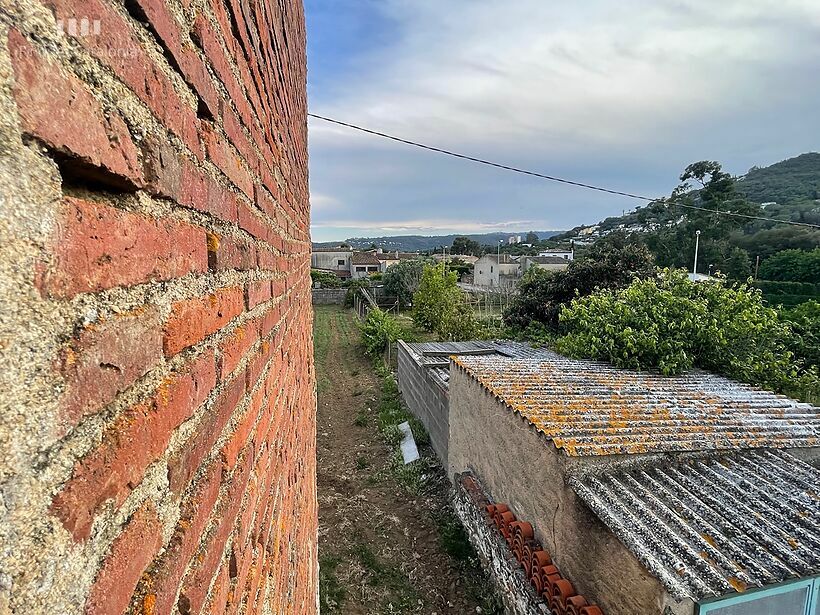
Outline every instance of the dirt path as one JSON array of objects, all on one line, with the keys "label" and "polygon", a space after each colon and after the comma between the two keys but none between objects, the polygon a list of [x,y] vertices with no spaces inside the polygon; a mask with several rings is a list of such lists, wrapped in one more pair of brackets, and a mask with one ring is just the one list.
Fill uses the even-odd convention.
[{"label": "dirt path", "polygon": [[368,614],[395,613],[491,613],[496,610],[484,597],[487,585],[457,524],[448,509],[446,480],[427,452],[417,469],[412,489],[402,477],[402,466],[397,463],[395,447],[386,445],[376,424],[382,384],[358,344],[359,335],[352,312],[325,306],[316,308],[315,345],[318,391],[318,484],[320,536],[319,545],[322,613]]}]

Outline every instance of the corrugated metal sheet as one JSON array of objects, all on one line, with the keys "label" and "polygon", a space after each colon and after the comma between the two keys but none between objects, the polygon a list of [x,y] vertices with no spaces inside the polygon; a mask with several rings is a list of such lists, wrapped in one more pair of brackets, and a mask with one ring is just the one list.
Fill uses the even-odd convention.
[{"label": "corrugated metal sheet", "polygon": [[418,364],[426,367],[431,375],[438,385],[447,390],[449,385],[449,370],[450,356],[483,356],[490,355],[502,358],[520,358],[518,359],[556,357],[557,355],[546,350],[533,348],[526,344],[510,341],[464,341],[460,342],[439,342],[407,343],[411,355]]},{"label": "corrugated metal sheet", "polygon": [[617,369],[599,362],[572,360],[542,351],[541,357],[525,360],[504,358],[500,356],[456,357],[454,362],[465,370],[495,396],[522,416],[570,456],[625,454],[671,451],[693,451],[750,448],[783,448],[820,446],[820,409],[714,375],[696,371],[676,378]]},{"label": "corrugated metal sheet", "polygon": [[620,469],[602,474],[570,478],[569,482],[577,494],[675,598],[699,600],[820,573],[820,471],[782,451],[745,451],[702,460],[677,461],[629,470]]}]

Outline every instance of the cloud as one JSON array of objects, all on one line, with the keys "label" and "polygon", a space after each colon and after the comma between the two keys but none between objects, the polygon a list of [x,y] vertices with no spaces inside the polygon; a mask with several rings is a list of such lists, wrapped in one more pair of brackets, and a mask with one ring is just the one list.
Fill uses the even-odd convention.
[{"label": "cloud", "polygon": [[[310,106],[313,111],[424,142],[591,183],[600,183],[651,195],[669,192],[684,165],[701,158],[719,159],[734,173],[815,148],[820,127],[820,86],[813,77],[820,66],[820,4],[814,0],[721,0],[621,0],[595,0],[573,4],[527,0],[499,4],[488,0],[449,0],[445,10],[439,0],[385,0],[368,5],[372,13],[355,15],[364,24],[390,24],[389,34],[348,53],[358,59],[336,74],[322,73],[323,56],[333,52],[327,44],[310,56],[310,71],[322,74],[322,87],[311,88]],[[310,121],[311,188],[339,200],[332,221],[376,219],[384,221],[408,219],[403,208],[412,207],[420,220],[469,219],[485,225],[499,219],[498,211],[513,208],[522,219],[548,220],[564,229],[635,205],[621,199],[571,191],[471,166],[315,121]],[[312,6],[323,2],[308,2],[309,41],[323,34],[310,29]],[[318,210],[314,216],[315,229],[332,219]],[[345,20],[344,5],[335,4],[337,20]]]}]

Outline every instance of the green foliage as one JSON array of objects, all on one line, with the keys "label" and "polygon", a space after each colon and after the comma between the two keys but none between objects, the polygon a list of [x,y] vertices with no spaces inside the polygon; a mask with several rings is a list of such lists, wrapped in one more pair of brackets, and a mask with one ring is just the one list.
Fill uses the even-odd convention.
[{"label": "green foliage", "polygon": [[377,356],[383,353],[389,345],[394,343],[401,337],[402,329],[393,317],[389,314],[378,308],[373,308],[368,313],[363,322],[359,325],[361,330],[362,340],[366,354],[373,356]]},{"label": "green foliage", "polygon": [[411,260],[403,260],[389,267],[383,276],[383,282],[386,294],[397,296],[400,306],[407,306],[411,304],[413,296],[419,286],[424,268],[424,261],[417,259]]},{"label": "green foliage", "polygon": [[348,288],[345,298],[345,307],[353,307],[356,294],[361,288],[371,288],[370,280],[366,278],[359,279],[354,279],[349,281]]},{"label": "green foliage", "polygon": [[781,311],[781,319],[789,323],[794,334],[790,340],[790,348],[795,355],[804,361],[807,366],[820,368],[820,301],[814,300],[803,303],[793,309]]},{"label": "green foliage", "polygon": [[518,283],[518,292],[502,316],[506,325],[518,331],[526,330],[534,323],[556,331],[559,325],[558,317],[561,307],[576,297],[588,295],[598,288],[618,288],[628,285],[633,279],[653,276],[655,270],[652,256],[646,247],[638,241],[623,234],[614,233],[592,245],[584,257],[571,262],[565,271],[553,272],[531,267]]},{"label": "green foliage", "polygon": [[773,306],[782,306],[788,308],[793,307],[808,301],[815,300],[820,300],[820,284],[813,284],[801,282],[776,281],[766,280],[756,280],[753,285],[762,291],[765,299]]},{"label": "green foliage", "polygon": [[760,266],[759,277],[766,280],[801,282],[816,284],[820,283],[820,247],[811,251],[795,250],[784,250],[773,255],[763,261]]},{"label": "green foliage", "polygon": [[464,236],[458,236],[453,241],[451,249],[452,254],[466,255],[481,256],[482,252],[482,247],[479,242]]},{"label": "green foliage", "polygon": [[311,279],[313,284],[319,282],[323,288],[339,288],[343,286],[343,281],[336,275],[330,272],[311,269]]},{"label": "green foliage", "polygon": [[561,322],[569,332],[557,341],[558,350],[574,356],[607,360],[617,366],[634,369],[657,369],[663,374],[676,374],[696,366],[732,377],[742,381],[807,398],[820,394],[820,381],[815,370],[808,369],[789,349],[791,326],[778,318],[777,311],[764,305],[760,292],[743,284],[729,287],[723,283],[691,283],[685,272],[667,269],[657,278],[637,280],[625,289],[600,291],[577,299],[561,311]]},{"label": "green foliage", "polygon": [[471,308],[467,303],[465,295],[457,285],[457,276],[455,272],[446,270],[444,263],[436,265],[427,265],[424,269],[418,289],[413,298],[413,318],[416,323],[427,330],[436,332],[443,340],[460,340],[469,339],[480,335],[480,329]]}]

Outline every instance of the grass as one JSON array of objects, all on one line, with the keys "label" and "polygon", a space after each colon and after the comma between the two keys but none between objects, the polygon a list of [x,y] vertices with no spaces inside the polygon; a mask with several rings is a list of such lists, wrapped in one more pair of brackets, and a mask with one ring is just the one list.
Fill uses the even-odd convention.
[{"label": "grass", "polygon": [[358,456],[356,460],[356,465],[357,469],[362,470],[367,469],[370,465],[370,461],[366,457],[362,456]]},{"label": "grass", "polygon": [[368,584],[374,587],[387,587],[391,592],[391,597],[386,601],[390,603],[385,610],[391,612],[405,612],[415,607],[418,601],[418,595],[410,580],[397,565],[385,565],[371,549],[368,545],[358,541],[353,548],[354,554],[368,573]]},{"label": "grass", "polygon": [[320,569],[320,576],[319,580],[320,590],[320,609],[322,613],[335,612],[337,608],[342,605],[346,597],[346,590],[339,582],[336,576],[336,571],[340,562],[337,557],[329,556],[322,556],[319,561]]}]

